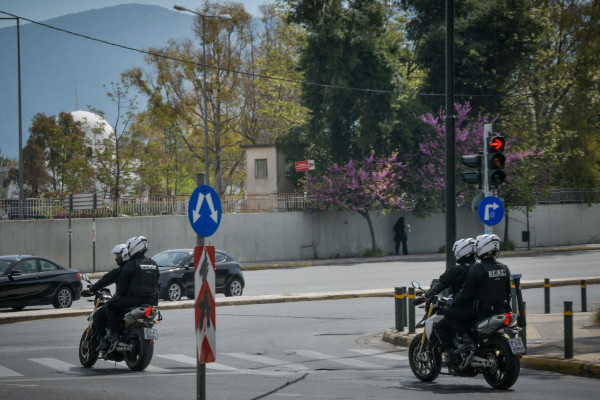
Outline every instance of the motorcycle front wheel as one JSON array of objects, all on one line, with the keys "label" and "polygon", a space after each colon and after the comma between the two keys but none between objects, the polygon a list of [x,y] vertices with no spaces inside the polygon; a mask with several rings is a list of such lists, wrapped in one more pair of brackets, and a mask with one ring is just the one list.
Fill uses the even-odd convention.
[{"label": "motorcycle front wheel", "polygon": [[496,362],[496,367],[483,369],[483,375],[487,383],[491,386],[496,389],[504,390],[512,387],[517,380],[520,372],[520,362],[517,356],[512,353],[509,343],[504,337],[493,337],[483,346],[483,356],[489,360]]},{"label": "motorcycle front wheel", "polygon": [[138,327],[129,333],[125,339],[125,343],[132,346],[131,351],[127,351],[125,355],[125,362],[130,369],[134,371],[143,371],[149,364],[153,355],[153,342],[144,338],[144,332],[142,327]]},{"label": "motorcycle front wheel", "polygon": [[433,352],[429,346],[427,339],[421,348],[421,341],[424,333],[420,333],[414,337],[410,344],[408,354],[410,367],[414,375],[420,380],[426,382],[430,382],[436,379],[440,375],[441,354],[438,352]]},{"label": "motorcycle front wheel", "polygon": [[96,362],[99,356],[99,352],[96,349],[98,345],[95,340],[93,340],[94,337],[92,331],[88,329],[86,329],[83,334],[80,341],[79,348],[79,359],[82,366],[86,368],[91,368]]}]

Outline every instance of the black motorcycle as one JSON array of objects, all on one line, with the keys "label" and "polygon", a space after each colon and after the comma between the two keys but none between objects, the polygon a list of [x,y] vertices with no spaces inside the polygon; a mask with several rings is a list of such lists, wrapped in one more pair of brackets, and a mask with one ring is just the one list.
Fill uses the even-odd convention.
[{"label": "black motorcycle", "polygon": [[[520,371],[520,356],[526,352],[522,340],[518,335],[519,330],[517,314],[511,313],[499,314],[475,321],[471,329],[471,333],[475,340],[476,346],[474,350],[460,355],[460,362],[443,369],[441,365],[445,356],[438,333],[436,332],[437,324],[443,317],[443,311],[450,303],[452,299],[436,295],[426,301],[418,291],[412,304],[426,308],[424,318],[416,326],[424,328],[423,332],[414,337],[409,347],[409,362],[413,374],[422,381],[429,382],[433,381],[441,374],[465,377],[473,377],[481,373],[488,384],[496,389],[508,389],[517,381]],[[413,288],[423,290],[417,282],[412,282]],[[454,340],[456,347],[460,346],[458,336],[455,335]]]},{"label": "black motorcycle", "polygon": [[[102,339],[106,332],[96,332],[93,328],[93,315],[112,298],[109,288],[102,288],[96,292],[93,299],[87,300],[94,303],[94,309],[88,317],[88,326],[83,333],[79,346],[79,359],[82,366],[86,368],[91,368],[99,358],[117,362],[124,361],[131,370],[140,371],[144,370],[150,363],[153,355],[154,341],[158,339],[158,331],[153,326],[162,320],[162,315],[153,305],[145,304],[126,309],[124,314],[119,323],[120,325],[119,340],[116,344],[105,350],[98,350]],[[91,285],[89,277],[85,274],[81,277]]]}]

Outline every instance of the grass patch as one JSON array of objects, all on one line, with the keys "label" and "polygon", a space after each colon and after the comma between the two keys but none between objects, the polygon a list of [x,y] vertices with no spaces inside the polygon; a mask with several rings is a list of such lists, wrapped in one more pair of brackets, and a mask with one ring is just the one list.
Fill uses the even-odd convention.
[{"label": "grass patch", "polygon": [[364,257],[383,257],[384,255],[384,251],[380,248],[378,247],[374,249],[373,248],[369,248],[364,251]]}]

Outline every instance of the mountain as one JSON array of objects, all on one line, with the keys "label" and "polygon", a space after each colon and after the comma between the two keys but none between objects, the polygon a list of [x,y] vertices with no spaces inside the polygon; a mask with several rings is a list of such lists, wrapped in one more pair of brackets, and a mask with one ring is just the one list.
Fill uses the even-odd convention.
[{"label": "mountain", "polygon": [[[28,130],[34,115],[41,112],[50,115],[82,109],[87,111],[88,105],[104,111],[108,123],[114,123],[116,112],[114,104],[108,99],[104,85],[110,86],[110,82],[119,82],[120,74],[129,68],[140,67],[148,69],[142,53],[84,38],[21,20],[20,31],[22,124],[23,147],[29,134]],[[48,25],[105,41],[140,50],[165,46],[169,39],[193,38],[193,16],[158,6],[126,4],[67,15],[41,22]],[[18,99],[17,36],[15,26],[0,29],[0,86],[3,100],[0,104],[0,155],[16,159],[18,155]],[[145,100],[141,99],[139,106],[144,109]]]}]

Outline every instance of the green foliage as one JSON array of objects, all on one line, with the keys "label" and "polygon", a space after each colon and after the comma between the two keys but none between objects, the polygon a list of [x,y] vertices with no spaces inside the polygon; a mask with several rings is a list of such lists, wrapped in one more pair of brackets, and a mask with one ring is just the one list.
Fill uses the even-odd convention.
[{"label": "green foliage", "polygon": [[501,244],[500,249],[503,251],[513,251],[515,250],[515,246],[513,241],[509,240],[505,240],[501,242]]},{"label": "green foliage", "polygon": [[[455,92],[462,97],[460,101],[470,101],[474,109],[479,112],[483,110],[492,115],[498,114],[503,97],[509,93],[505,84],[510,81],[515,67],[521,60],[528,58],[534,48],[531,40],[540,30],[539,21],[532,9],[532,2],[525,0],[516,2],[503,0],[495,1],[467,0],[455,2],[454,34],[455,58]],[[434,0],[403,0],[402,4],[412,17],[408,25],[408,38],[419,44],[416,54],[418,64],[427,72],[422,92],[441,94],[445,93],[445,32],[445,2]],[[431,97],[422,99],[434,109],[443,105],[443,97]]]},{"label": "green foliage", "polygon": [[[374,151],[378,154],[389,155],[395,149],[391,145],[391,135],[395,120],[393,103],[394,73],[390,60],[395,44],[386,42],[385,28],[386,16],[382,2],[375,0],[345,2],[341,0],[327,1],[289,0],[291,11],[290,20],[305,27],[309,34],[299,64],[307,81],[329,86],[305,85],[301,103],[311,111],[305,129],[294,132],[308,136],[302,141],[308,144],[304,157],[315,160],[316,164],[327,167],[334,163],[342,163],[352,159],[362,159]],[[346,88],[367,89],[363,90],[350,90]]]},{"label": "green foliage", "polygon": [[88,140],[80,122],[74,121],[71,113],[61,112],[58,117],[39,113],[34,116],[30,130],[30,136],[37,146],[42,149],[47,166],[52,178],[51,185],[53,191],[76,193],[81,192],[91,192],[93,187],[93,170],[90,160],[90,153],[89,149],[91,145]]},{"label": "green foliage", "polygon": [[383,250],[380,248],[378,247],[374,249],[372,248],[365,249],[364,253],[364,257],[383,257],[385,254]]}]

